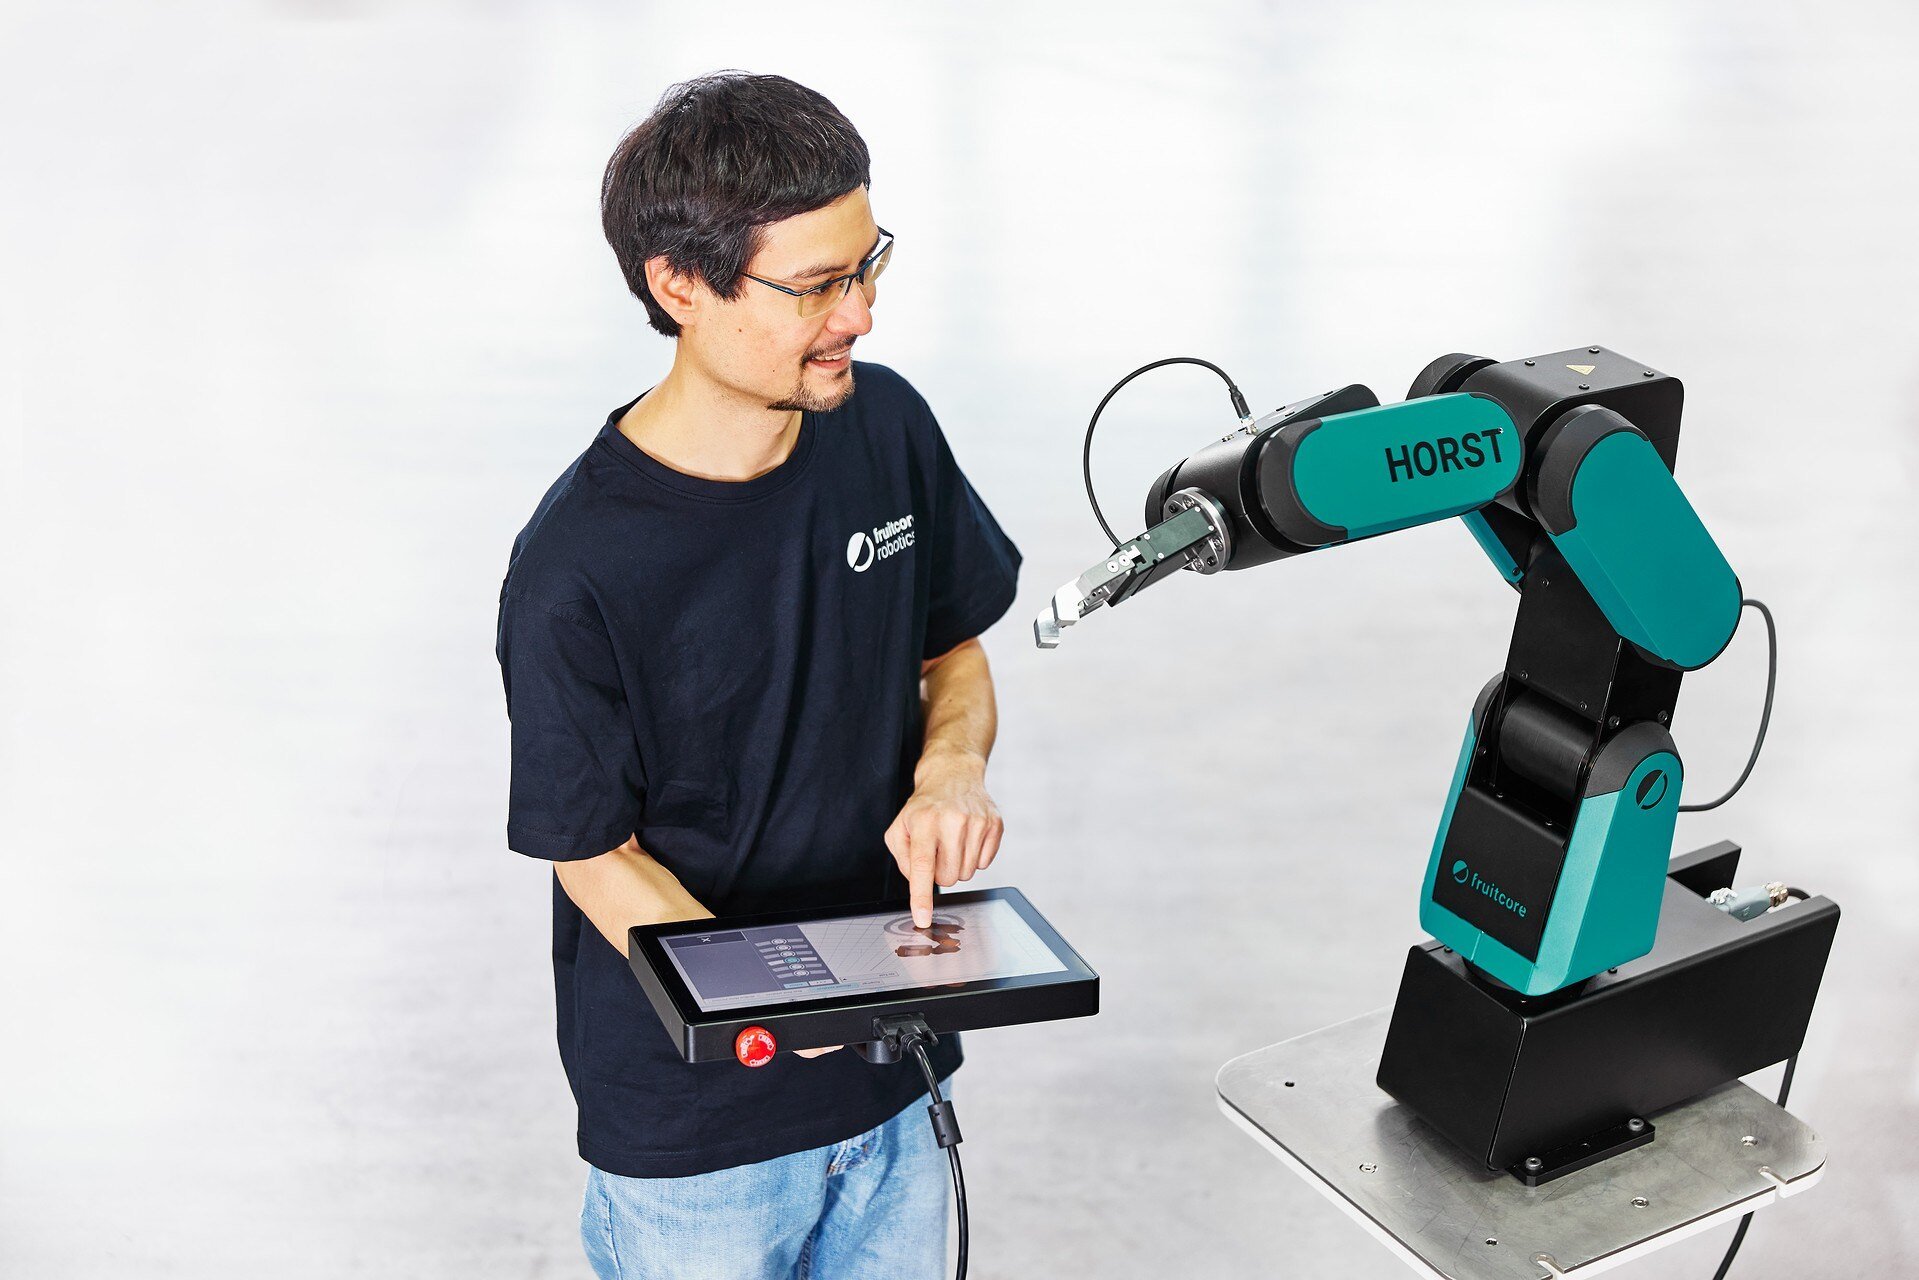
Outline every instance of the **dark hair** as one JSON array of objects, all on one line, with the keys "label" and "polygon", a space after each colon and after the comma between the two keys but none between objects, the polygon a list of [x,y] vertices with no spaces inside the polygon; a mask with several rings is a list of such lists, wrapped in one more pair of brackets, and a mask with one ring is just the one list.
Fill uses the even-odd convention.
[{"label": "dark hair", "polygon": [[653,329],[676,337],[680,328],[651,295],[645,280],[645,263],[663,254],[674,269],[696,276],[722,298],[738,297],[744,270],[759,246],[762,226],[824,206],[870,182],[870,156],[858,132],[827,98],[784,77],[724,70],[671,87],[651,114],[622,138],[608,162],[601,188],[602,226],[631,291],[643,302]]}]

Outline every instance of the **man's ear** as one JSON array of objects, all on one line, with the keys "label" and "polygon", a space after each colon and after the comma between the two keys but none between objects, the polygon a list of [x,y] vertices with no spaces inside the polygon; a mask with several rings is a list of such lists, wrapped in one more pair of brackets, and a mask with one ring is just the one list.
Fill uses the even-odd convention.
[{"label": "man's ear", "polygon": [[647,260],[644,268],[647,285],[655,301],[675,322],[684,327],[699,313],[702,302],[712,294],[696,277],[673,269],[665,255],[657,255]]}]

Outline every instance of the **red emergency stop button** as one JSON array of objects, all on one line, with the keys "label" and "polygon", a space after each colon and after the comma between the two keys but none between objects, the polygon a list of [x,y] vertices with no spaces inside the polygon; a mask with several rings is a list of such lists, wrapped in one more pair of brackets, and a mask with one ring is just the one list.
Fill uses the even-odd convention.
[{"label": "red emergency stop button", "polygon": [[736,1038],[736,1056],[741,1063],[748,1067],[761,1067],[772,1061],[776,1051],[776,1042],[772,1033],[762,1027],[755,1025],[743,1029]]}]

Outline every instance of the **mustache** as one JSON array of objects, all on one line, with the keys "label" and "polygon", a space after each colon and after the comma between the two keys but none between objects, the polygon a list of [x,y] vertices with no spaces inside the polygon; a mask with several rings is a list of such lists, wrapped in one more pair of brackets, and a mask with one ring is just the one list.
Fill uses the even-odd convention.
[{"label": "mustache", "polygon": [[816,359],[836,359],[850,353],[853,345],[852,341],[848,341],[845,345],[834,349],[824,348],[808,352],[803,359],[808,361]]}]

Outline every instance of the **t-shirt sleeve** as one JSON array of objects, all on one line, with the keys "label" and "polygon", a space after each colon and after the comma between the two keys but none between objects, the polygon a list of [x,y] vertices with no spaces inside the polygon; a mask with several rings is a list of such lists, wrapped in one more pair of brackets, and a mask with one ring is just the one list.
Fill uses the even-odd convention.
[{"label": "t-shirt sleeve", "polygon": [[646,788],[633,724],[612,645],[591,603],[540,604],[506,594],[501,598],[496,650],[501,667],[511,728],[511,767],[507,840],[511,850],[554,861],[594,857],[622,845],[639,827]]},{"label": "t-shirt sleeve", "polygon": [[1013,602],[1021,556],[961,471],[942,432],[934,425],[934,518],[931,543],[931,583],[923,658],[932,659],[983,632],[1004,614]]}]

